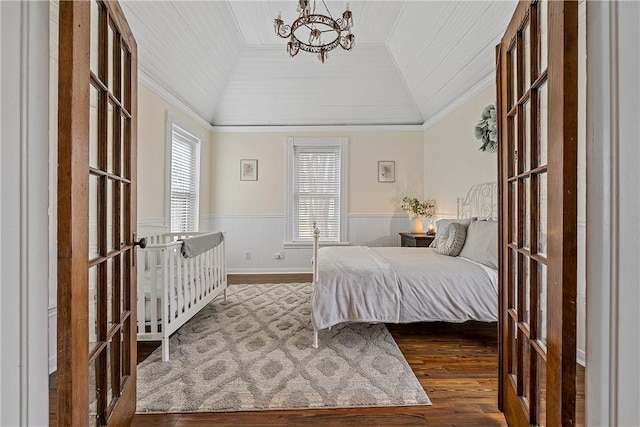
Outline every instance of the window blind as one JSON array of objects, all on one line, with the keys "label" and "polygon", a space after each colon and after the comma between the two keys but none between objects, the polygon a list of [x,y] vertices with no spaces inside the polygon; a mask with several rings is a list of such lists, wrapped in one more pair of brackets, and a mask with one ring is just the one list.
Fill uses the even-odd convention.
[{"label": "window blind", "polygon": [[197,203],[198,199],[197,160],[198,139],[192,135],[173,124],[172,135],[171,158],[171,193],[170,204],[171,232],[178,232],[197,231],[198,208]]},{"label": "window blind", "polygon": [[292,235],[295,241],[311,241],[313,237],[313,223],[315,220],[322,231],[322,241],[340,241],[341,211],[341,152],[340,147],[322,147],[294,146],[293,167],[293,208]]}]

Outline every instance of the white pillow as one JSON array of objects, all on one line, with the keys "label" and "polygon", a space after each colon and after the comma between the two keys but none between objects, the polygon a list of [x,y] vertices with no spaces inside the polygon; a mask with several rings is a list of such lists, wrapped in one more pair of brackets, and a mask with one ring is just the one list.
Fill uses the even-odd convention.
[{"label": "white pillow", "polygon": [[463,219],[441,219],[436,222],[436,235],[434,239],[430,245],[431,248],[437,248],[439,243],[440,244],[448,238],[448,226],[452,223],[457,223],[462,224],[466,229],[473,220],[472,218],[467,218]]},{"label": "white pillow", "polygon": [[467,234],[465,243],[459,255],[460,256],[488,266],[497,270],[498,262],[497,258],[498,240],[498,236],[497,221],[487,220],[489,221],[473,221],[467,229]]},{"label": "white pillow", "polygon": [[455,257],[459,254],[465,244],[466,230],[467,230],[465,226],[459,223],[454,222],[448,225],[448,238],[440,243],[436,248],[436,252],[441,254]]}]

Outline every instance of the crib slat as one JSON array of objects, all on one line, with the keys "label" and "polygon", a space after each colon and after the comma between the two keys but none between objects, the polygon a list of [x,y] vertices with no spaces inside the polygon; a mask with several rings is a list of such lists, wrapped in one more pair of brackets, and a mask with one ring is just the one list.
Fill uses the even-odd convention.
[{"label": "crib slat", "polygon": [[153,251],[150,255],[150,273],[149,294],[150,296],[148,306],[149,311],[150,332],[153,334],[158,332],[158,315],[157,308],[158,294],[157,296],[158,280],[159,255],[158,251]]},{"label": "crib slat", "polygon": [[198,283],[193,280],[195,271],[194,263],[194,259],[190,258],[188,261],[189,267],[189,282],[194,286],[196,295],[196,299],[195,302],[197,303],[200,299],[199,288]]},{"label": "crib slat", "polygon": [[[164,306],[169,305],[169,312],[167,318],[169,323],[173,322],[176,315],[176,298],[174,282],[173,278],[170,278],[167,273],[164,278],[164,287],[167,291],[165,294],[166,298]],[[165,262],[164,268],[166,269],[169,262],[169,257],[174,256],[174,250],[173,248],[166,251]]]},{"label": "crib slat", "polygon": [[209,258],[208,267],[207,269],[210,280],[210,286],[211,292],[215,292],[216,286],[216,279],[215,275],[216,275],[214,267],[215,262],[216,252],[218,245],[211,250],[209,254]]},{"label": "crib slat", "polygon": [[209,294],[208,282],[207,274],[206,276],[207,255],[209,251],[205,251],[207,252],[203,253],[201,258],[200,259],[200,263],[199,274],[201,278],[202,282],[203,290],[203,296],[205,296]]},{"label": "crib slat", "polygon": [[172,266],[170,273],[170,280],[175,283],[175,287],[177,294],[177,304],[178,316],[184,312],[184,290],[180,282],[176,280],[178,278],[175,274],[175,268],[179,263],[182,257],[180,251],[177,249],[173,249],[173,254],[170,265]]},{"label": "crib slat", "polygon": [[220,255],[224,243],[222,240],[220,244],[214,249],[213,256],[212,265],[213,285],[216,290],[220,287],[220,283],[221,271],[219,263]]},{"label": "crib slat", "polygon": [[194,283],[196,283],[198,295],[198,300],[201,300],[203,295],[202,294],[202,283],[199,272],[200,268],[201,260],[201,255],[199,255],[193,258],[193,279]]},{"label": "crib slat", "polygon": [[[180,255],[175,258],[176,269],[175,276],[176,281],[176,285],[178,289],[185,289],[186,285],[183,277],[184,273],[183,264],[184,264],[183,257]],[[185,302],[185,312],[188,308],[189,304]],[[187,298],[187,294],[185,291],[185,301],[188,301]]]}]

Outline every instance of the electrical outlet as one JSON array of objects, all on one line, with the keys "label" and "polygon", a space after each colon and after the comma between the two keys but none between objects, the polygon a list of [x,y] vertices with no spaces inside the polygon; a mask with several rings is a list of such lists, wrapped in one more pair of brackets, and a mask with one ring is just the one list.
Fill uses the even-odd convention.
[{"label": "electrical outlet", "polygon": [[283,259],[285,258],[285,254],[282,250],[281,252],[276,252],[274,255],[274,259]]},{"label": "electrical outlet", "polygon": [[245,251],[245,260],[250,260],[251,258],[251,252],[247,251],[246,253]]},{"label": "electrical outlet", "polygon": [[279,253],[279,259],[284,259],[285,257],[285,253],[286,252],[282,251],[280,252]]}]

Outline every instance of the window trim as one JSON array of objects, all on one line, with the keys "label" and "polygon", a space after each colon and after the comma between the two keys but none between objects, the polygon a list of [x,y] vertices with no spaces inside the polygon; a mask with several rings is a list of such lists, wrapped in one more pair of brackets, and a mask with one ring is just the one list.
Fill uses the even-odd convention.
[{"label": "window trim", "polygon": [[196,195],[195,202],[196,206],[194,219],[195,227],[194,232],[199,231],[200,221],[200,184],[201,154],[202,138],[200,133],[193,130],[193,128],[180,120],[175,118],[172,113],[167,110],[166,115],[165,140],[165,177],[164,200],[164,226],[168,232],[171,232],[171,183],[172,175],[171,173],[172,159],[173,130],[175,126],[185,133],[197,140],[196,145],[195,191]]},{"label": "window trim", "polygon": [[340,185],[340,237],[339,241],[320,241],[322,245],[336,246],[343,245],[349,245],[348,236],[348,212],[347,208],[348,198],[348,137],[287,137],[286,141],[287,147],[287,169],[285,178],[286,182],[285,231],[285,240],[283,244],[284,248],[307,248],[312,247],[314,241],[304,241],[294,240],[292,223],[293,219],[294,200],[293,193],[293,178],[294,146],[320,147],[338,147],[340,150],[340,172],[341,176]]}]

